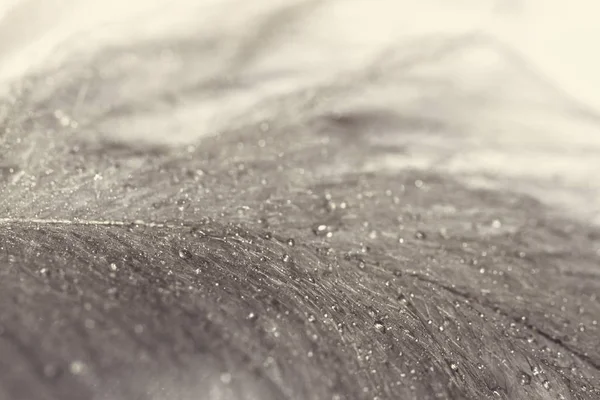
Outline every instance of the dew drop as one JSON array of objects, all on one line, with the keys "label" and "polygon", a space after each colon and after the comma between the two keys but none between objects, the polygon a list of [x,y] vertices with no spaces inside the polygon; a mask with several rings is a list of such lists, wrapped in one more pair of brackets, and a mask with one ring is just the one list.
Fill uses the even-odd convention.
[{"label": "dew drop", "polygon": [[294,247],[295,245],[295,240],[293,238],[289,238],[287,241],[287,245],[291,247]]},{"label": "dew drop", "polygon": [[198,228],[196,227],[192,227],[190,230],[190,235],[195,238],[200,237],[205,235],[205,233]]},{"label": "dew drop", "polygon": [[206,175],[206,173],[202,168],[201,170],[200,168],[195,171],[196,178]]},{"label": "dew drop", "polygon": [[532,377],[528,374],[524,372],[520,372],[518,378],[521,385],[528,385],[531,383]]},{"label": "dew drop", "polygon": [[313,229],[316,235],[317,234],[326,231],[327,227],[327,226],[323,224],[318,224],[320,225],[316,225],[314,229]]},{"label": "dew drop", "polygon": [[109,266],[110,270],[112,271],[116,271],[117,269],[117,265],[115,263],[111,263]]},{"label": "dew drop", "polygon": [[311,314],[312,315],[309,315],[307,319],[308,321],[308,322],[312,323],[316,321],[316,317],[315,316]]},{"label": "dew drop", "polygon": [[178,255],[179,253],[179,257],[183,259],[189,259],[193,256],[192,255],[188,250],[184,249],[180,249]]},{"label": "dew drop", "polygon": [[375,329],[380,333],[386,333],[387,330],[386,327],[382,321],[378,320],[379,321],[375,321],[374,326]]},{"label": "dew drop", "polygon": [[426,239],[427,235],[422,231],[417,231],[415,234],[415,238],[421,240],[422,240]]},{"label": "dew drop", "polygon": [[75,375],[78,375],[82,373],[85,368],[85,364],[83,362],[79,361],[72,361],[69,367],[70,372]]},{"label": "dew drop", "polygon": [[397,297],[398,300],[401,304],[406,305],[408,302],[408,300],[404,294],[400,293]]},{"label": "dew drop", "polygon": [[247,316],[246,319],[251,321],[255,321],[259,318],[258,317],[254,312],[250,312]]},{"label": "dew drop", "polygon": [[550,390],[550,384],[548,380],[544,380],[542,383],[543,387],[547,390]]},{"label": "dew drop", "polygon": [[369,316],[373,317],[377,316],[378,312],[378,310],[371,306],[367,306],[366,309]]},{"label": "dew drop", "polygon": [[282,257],[282,261],[286,263],[291,261],[291,256],[287,254],[284,254]]},{"label": "dew drop", "polygon": [[315,235],[321,237],[328,237],[328,238],[332,237],[332,233],[330,227],[324,224],[317,224],[313,226],[312,230]]}]

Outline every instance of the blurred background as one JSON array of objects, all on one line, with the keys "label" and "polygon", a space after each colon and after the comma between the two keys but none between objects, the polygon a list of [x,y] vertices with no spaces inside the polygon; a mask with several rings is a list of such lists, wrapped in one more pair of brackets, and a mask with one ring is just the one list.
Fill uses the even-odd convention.
[{"label": "blurred background", "polygon": [[[200,137],[258,123],[283,113],[282,99],[291,94],[336,88],[338,96],[321,96],[313,115],[374,110],[421,122],[415,126],[387,127],[382,119],[377,136],[363,131],[377,145],[408,149],[409,156],[393,155],[376,161],[366,169],[422,168],[447,171],[477,186],[501,185],[527,193],[600,224],[600,183],[596,177],[600,167],[600,76],[598,6],[597,0],[333,0],[0,0],[0,95],[25,76],[44,69],[54,84],[35,87],[58,103],[71,101],[49,92],[72,80],[80,92],[69,106],[80,127],[91,123],[112,140],[134,143],[144,141],[165,146],[196,143]],[[177,96],[188,86],[207,88],[188,98],[147,113],[144,101],[156,93],[173,92]],[[312,120],[309,110],[298,103],[289,106],[295,122]],[[89,67],[113,78],[87,83],[80,72]],[[99,118],[105,106],[131,110],[127,117]],[[87,95],[87,84],[96,85],[104,97]],[[111,56],[93,58],[105,48],[118,48]]]},{"label": "blurred background", "polygon": [[[599,41],[600,25],[597,20],[600,4],[594,0],[576,0],[567,2],[559,0],[425,0],[416,2],[403,0],[345,0],[332,2],[335,18],[312,28],[338,32],[336,38],[356,47],[353,51],[359,58],[359,47],[376,48],[384,42],[392,42],[401,36],[440,32],[481,31],[489,33],[518,51],[536,68],[571,96],[595,109],[600,109],[600,79],[596,71],[600,71]],[[0,0],[0,77],[13,77],[28,68],[33,68],[55,50],[56,46],[73,34],[95,31],[104,39],[126,28],[131,35],[168,28],[171,22],[181,23],[182,13],[186,14],[190,8],[199,9],[200,23],[215,25],[232,23],[231,7],[236,6],[235,18],[241,19],[274,4],[304,3],[292,0],[259,0],[247,3],[228,0],[129,0]],[[161,18],[150,17],[159,9]]]}]

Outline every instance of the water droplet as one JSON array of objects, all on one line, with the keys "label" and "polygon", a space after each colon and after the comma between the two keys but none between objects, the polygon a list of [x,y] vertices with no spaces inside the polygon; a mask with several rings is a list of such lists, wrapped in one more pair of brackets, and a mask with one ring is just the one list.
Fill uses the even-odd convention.
[{"label": "water droplet", "polygon": [[452,363],[454,362],[450,363],[450,366],[451,370],[456,371],[458,371],[458,364],[456,363]]},{"label": "water droplet", "polygon": [[85,369],[85,365],[83,362],[79,361],[74,361],[70,363],[69,369],[72,374],[77,375],[81,374],[84,370]]},{"label": "water droplet", "polygon": [[528,385],[531,383],[532,377],[528,374],[524,372],[521,371],[518,376],[519,381],[521,384],[522,385]]},{"label": "water droplet", "polygon": [[312,315],[309,315],[307,319],[308,321],[308,322],[312,323],[316,321],[316,317],[315,316],[311,314]]},{"label": "water droplet", "polygon": [[196,227],[192,227],[190,230],[190,234],[191,236],[196,238],[197,237],[205,236],[205,233],[198,228]]},{"label": "water droplet", "polygon": [[548,380],[544,380],[542,383],[543,387],[548,390],[552,387],[551,386]]},{"label": "water droplet", "polygon": [[417,231],[415,234],[415,238],[421,240],[422,240],[426,239],[427,235],[423,232],[421,231]]},{"label": "water droplet", "polygon": [[324,224],[317,224],[313,226],[312,230],[315,235],[321,237],[326,237],[330,238],[333,234],[330,227]]},{"label": "water droplet", "polygon": [[379,320],[374,322],[374,327],[379,333],[386,333],[387,330],[383,322]]},{"label": "water droplet", "polygon": [[406,305],[408,302],[408,300],[404,294],[400,293],[397,298],[400,303],[404,305]]},{"label": "water droplet", "polygon": [[369,316],[373,318],[377,316],[379,312],[378,310],[371,306],[367,306],[366,309]]},{"label": "water droplet", "polygon": [[295,246],[295,240],[293,238],[289,238],[287,241],[287,245],[291,247]]},{"label": "water droplet", "polygon": [[246,318],[251,321],[255,321],[259,318],[258,317],[254,312],[250,312],[247,316]]},{"label": "water droplet", "polygon": [[112,271],[116,271],[117,269],[117,265],[115,263],[111,263],[109,266],[109,267]]},{"label": "water droplet", "polygon": [[316,225],[313,230],[316,233],[314,234],[318,234],[327,230],[327,226],[323,224],[318,224],[320,225]]},{"label": "water droplet", "polygon": [[291,261],[291,256],[287,254],[284,254],[282,257],[282,261],[286,263]]},{"label": "water droplet", "polygon": [[189,259],[193,256],[192,255],[188,250],[184,249],[180,249],[179,252],[179,257],[183,259]]},{"label": "water droplet", "polygon": [[196,177],[200,177],[206,175],[206,172],[202,169],[198,168],[200,169],[196,169],[195,172]]}]

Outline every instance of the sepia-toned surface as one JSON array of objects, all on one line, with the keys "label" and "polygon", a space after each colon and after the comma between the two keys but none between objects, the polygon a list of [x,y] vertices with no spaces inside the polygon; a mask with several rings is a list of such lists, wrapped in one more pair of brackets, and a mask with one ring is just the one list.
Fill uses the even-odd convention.
[{"label": "sepia-toned surface", "polygon": [[[387,1],[225,1],[128,3],[54,0],[46,3],[22,1],[0,18],[1,93],[0,120],[0,399],[597,399],[600,395],[600,260],[599,199],[600,141],[593,95],[553,58],[560,51],[540,51],[541,35],[558,13],[542,13],[535,3],[457,2],[425,1],[419,6]],[[572,43],[583,43],[585,30],[572,28]],[[563,57],[578,60],[572,45]],[[524,28],[535,17],[539,30]]]}]

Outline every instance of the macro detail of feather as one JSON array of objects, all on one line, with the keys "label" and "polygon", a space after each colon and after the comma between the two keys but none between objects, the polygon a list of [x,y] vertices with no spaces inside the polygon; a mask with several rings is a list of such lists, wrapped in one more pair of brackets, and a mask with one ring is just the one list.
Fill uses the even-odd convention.
[{"label": "macro detail of feather", "polygon": [[[151,1],[146,4],[57,0],[46,3],[28,0],[0,13],[0,58],[3,62],[0,107],[0,400],[73,399],[437,399],[597,399],[600,395],[600,219],[600,187],[593,178],[600,167],[598,117],[541,75],[518,49],[491,29],[495,2],[488,1],[464,13],[432,0],[405,13],[407,2],[319,1]],[[28,20],[37,22],[20,33],[16,29]],[[371,29],[356,31],[361,21]]]}]

